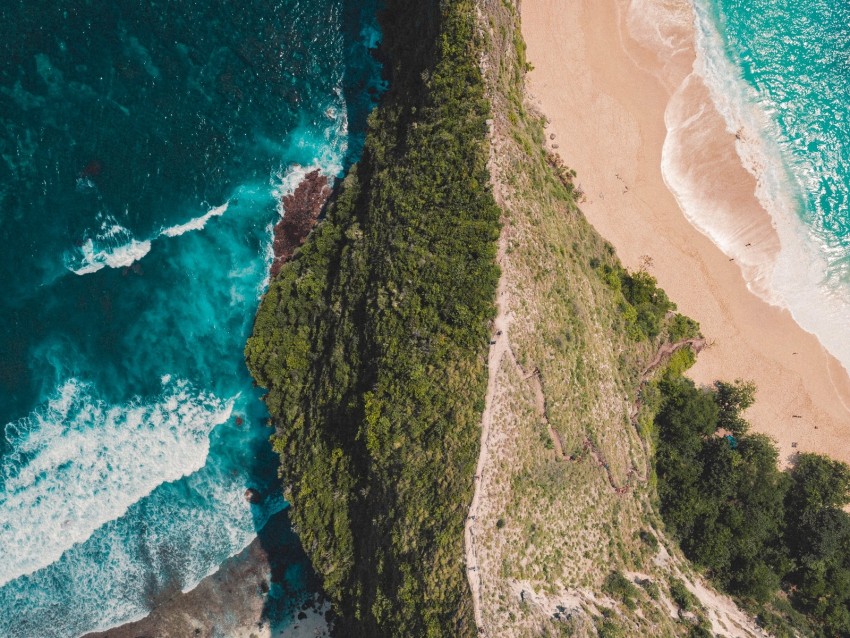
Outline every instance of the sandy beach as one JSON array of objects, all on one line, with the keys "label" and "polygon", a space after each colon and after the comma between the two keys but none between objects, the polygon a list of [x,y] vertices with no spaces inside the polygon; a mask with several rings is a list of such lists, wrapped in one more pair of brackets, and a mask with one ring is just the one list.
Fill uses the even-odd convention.
[{"label": "sandy beach", "polygon": [[[691,9],[686,0],[657,0],[643,5],[630,15],[628,0],[526,0],[521,4],[523,31],[533,69],[527,76],[532,101],[548,119],[547,144],[578,172],[577,180],[587,196],[582,208],[589,220],[614,246],[626,266],[634,270],[645,264],[683,313],[697,320],[710,344],[689,374],[699,383],[738,379],[753,380],[758,386],[757,401],[747,415],[755,430],[771,435],[780,447],[780,463],[787,464],[797,452],[820,452],[850,463],[850,378],[842,365],[823,348],[816,337],[800,328],[786,310],[770,305],[750,290],[761,290],[761,268],[780,247],[770,217],[755,198],[756,180],[742,165],[735,147],[741,136],[729,131],[710,102],[708,88],[691,72],[695,58]],[[713,214],[735,229],[735,244],[724,246],[725,253],[689,222],[661,175],[662,150],[668,134],[665,112],[678,150],[671,156]],[[663,6],[663,23],[651,9]]]}]

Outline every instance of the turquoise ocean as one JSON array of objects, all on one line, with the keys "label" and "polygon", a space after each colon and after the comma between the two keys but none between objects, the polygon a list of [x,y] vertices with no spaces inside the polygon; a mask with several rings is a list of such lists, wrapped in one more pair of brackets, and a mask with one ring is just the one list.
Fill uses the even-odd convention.
[{"label": "turquoise ocean", "polygon": [[[768,301],[789,309],[797,322],[816,337],[850,371],[850,134],[850,3],[831,0],[694,0],[697,56],[696,71],[702,76],[730,132],[739,132],[738,153],[758,179],[758,198],[771,217],[781,248],[773,261],[762,268],[762,281],[757,286]],[[712,228],[712,220],[704,217],[699,202],[689,202],[687,213],[703,227]],[[721,227],[710,235],[722,245],[734,245],[734,237],[723,238]]]},{"label": "turquoise ocean", "polygon": [[[241,355],[271,263],[272,226],[280,216],[278,201],[313,167],[338,177],[358,158],[369,112],[384,86],[374,50],[379,40],[375,1],[315,0],[176,0],[164,3],[13,0],[0,6],[0,333],[0,637],[72,637],[142,617],[167,593],[189,589],[252,541],[267,522],[284,510],[263,407]],[[307,563],[287,569],[290,593],[307,587]],[[264,496],[260,505],[250,505],[243,496],[250,487]]]}]

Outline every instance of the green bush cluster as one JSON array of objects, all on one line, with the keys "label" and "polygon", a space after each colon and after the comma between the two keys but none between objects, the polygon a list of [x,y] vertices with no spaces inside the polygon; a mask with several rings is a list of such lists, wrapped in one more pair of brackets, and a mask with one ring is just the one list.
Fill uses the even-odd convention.
[{"label": "green bush cluster", "polygon": [[681,579],[671,576],[668,583],[670,594],[672,599],[677,606],[684,611],[692,611],[700,609],[700,605],[697,599],[687,588]]},{"label": "green bush cluster", "polygon": [[632,610],[636,608],[636,604],[635,599],[639,597],[639,590],[620,572],[614,571],[609,574],[603,583],[602,591],[610,597],[623,603],[628,609]]},{"label": "green bush cluster", "polygon": [[[656,279],[644,270],[630,273],[617,262],[601,264],[595,258],[591,264],[610,288],[620,293],[619,307],[624,321],[627,334],[636,341],[652,339],[659,335],[664,326],[667,313],[676,309],[676,305],[670,301],[663,289],[658,287]],[[698,324],[684,317],[671,323],[671,334],[688,333],[694,330],[698,334]]]},{"label": "green bush cluster", "polygon": [[705,570],[724,590],[760,604],[775,600],[778,590],[784,589],[796,609],[806,613],[820,636],[850,636],[850,516],[842,509],[850,503],[850,466],[815,454],[800,454],[790,471],[780,472],[777,467],[778,452],[772,441],[763,435],[751,434],[740,412],[752,404],[755,389],[750,383],[718,383],[711,389],[698,389],[689,379],[670,374],[659,383],[664,402],[656,418],[658,440],[656,466],[662,517],[679,541],[687,557]]},{"label": "green bush cluster", "polygon": [[614,611],[609,609],[604,609],[602,617],[597,618],[595,624],[598,638],[625,638],[627,632],[623,627],[615,618],[616,615]]},{"label": "green bush cluster", "polygon": [[362,160],[346,179],[324,221],[271,284],[260,306],[245,355],[256,382],[268,390],[266,400],[275,428],[273,444],[281,459],[281,473],[296,529],[338,613],[338,633],[355,636],[475,636],[463,555],[463,526],[472,492],[486,382],[486,353],[499,273],[495,260],[500,214],[489,190],[487,125],[488,107],[478,63],[480,53],[473,0],[430,2],[387,0],[382,17],[391,88],[372,117]]}]

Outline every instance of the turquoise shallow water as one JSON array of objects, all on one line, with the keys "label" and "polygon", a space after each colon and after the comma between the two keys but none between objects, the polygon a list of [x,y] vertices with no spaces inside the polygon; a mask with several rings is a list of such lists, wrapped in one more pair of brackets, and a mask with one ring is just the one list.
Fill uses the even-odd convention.
[{"label": "turquoise shallow water", "polygon": [[805,203],[803,218],[828,244],[845,247],[850,245],[850,120],[850,4],[823,0],[807,0],[800,2],[765,0],[719,0],[713,8],[715,18],[723,33],[728,54],[739,65],[743,78],[758,92],[762,105],[776,123],[782,136],[779,140],[799,184]]},{"label": "turquoise shallow water", "polygon": [[[358,156],[367,114],[382,86],[379,66],[369,50],[378,42],[374,3],[337,0],[258,0],[244,7],[217,0],[164,3],[12,2],[0,9],[0,289],[0,636],[74,636],[141,616],[170,591],[190,588],[228,557],[246,546],[270,517],[281,509],[263,407],[243,364],[242,351],[267,274],[272,225],[278,217],[277,197],[293,187],[309,166],[337,176]],[[261,506],[249,506],[242,494],[250,486],[267,495]]]},{"label": "turquoise shallow water", "polygon": [[783,245],[769,281],[773,301],[789,308],[799,323],[818,336],[823,344],[850,370],[850,340],[845,336],[850,315],[850,117],[850,3],[827,0],[693,0],[697,11],[698,44],[707,81],[721,98],[719,106],[732,130],[740,129],[748,140],[749,165],[756,165],[762,186],[759,196],[771,214]]}]

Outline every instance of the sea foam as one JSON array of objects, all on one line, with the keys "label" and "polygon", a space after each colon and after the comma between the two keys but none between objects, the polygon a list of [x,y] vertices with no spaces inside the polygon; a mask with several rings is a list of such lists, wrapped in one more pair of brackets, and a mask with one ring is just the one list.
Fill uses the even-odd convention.
[{"label": "sea foam", "polygon": [[[177,589],[189,591],[206,576],[215,572],[219,563],[247,546],[270,517],[286,505],[271,485],[258,485],[249,478],[251,453],[243,453],[227,462],[213,450],[204,468],[175,482],[161,485],[145,498],[132,505],[122,517],[104,524],[87,539],[64,552],[59,560],[42,569],[0,587],[0,607],[8,612],[0,615],[0,636],[7,638],[65,638],[92,631],[104,631],[119,624],[136,620],[146,615],[162,596],[171,596]],[[268,495],[261,505],[251,505],[243,498],[246,486],[255,486]]]},{"label": "sea foam", "polygon": [[126,267],[143,258],[151,250],[151,242],[147,240],[138,240],[133,237],[131,232],[110,216],[102,222],[100,230],[93,238],[86,238],[75,255],[69,256],[66,260],[66,267],[79,275],[84,275],[96,272],[105,267],[116,268]]},{"label": "sea foam", "polygon": [[[0,634],[9,638],[67,638],[139,618],[177,590],[190,588],[250,542],[271,514],[283,507],[277,471],[278,460],[268,445],[267,415],[240,356],[250,330],[257,288],[267,271],[262,254],[270,244],[276,197],[292,191],[306,171],[316,167],[335,178],[358,157],[367,115],[380,87],[377,61],[355,41],[364,21],[374,22],[375,6],[369,1],[353,11],[340,2],[281,3],[239,14],[236,24],[229,15],[174,26],[185,37],[164,41],[150,32],[150,12],[121,11],[121,37],[92,52],[98,69],[119,68],[107,87],[79,51],[90,39],[75,40],[78,30],[54,34],[66,77],[81,80],[72,100],[42,104],[29,123],[35,140],[53,115],[60,131],[88,131],[92,111],[102,112],[94,139],[77,144],[68,134],[51,154],[20,153],[21,158],[46,158],[44,175],[32,170],[35,194],[42,193],[42,179],[68,205],[52,213],[37,206],[25,211],[35,232],[40,218],[50,220],[41,261],[59,255],[56,265],[84,276],[62,285],[39,286],[27,315],[16,308],[2,316],[34,326],[6,352],[22,349],[20,388],[33,388],[19,401],[4,403],[8,422],[7,462],[0,467],[4,499],[0,504]],[[206,50],[201,44],[241,38],[235,27],[278,34],[259,40],[267,63],[259,74],[239,72],[239,60],[227,48]],[[184,206],[211,193],[232,195],[204,209]],[[108,277],[140,260],[145,262],[144,276]],[[61,229],[89,228],[75,249]],[[102,177],[80,167],[95,150]],[[41,342],[62,344],[55,362],[46,358]],[[249,503],[243,496],[250,486],[265,496],[260,504]],[[114,219],[92,216],[107,205],[115,207]],[[79,175],[78,190],[68,193],[67,175]],[[374,45],[378,34],[367,29],[361,36]],[[74,321],[45,321],[60,312]],[[241,418],[213,426],[227,417],[231,410]],[[50,403],[37,398],[46,383]],[[11,132],[30,135],[18,121]],[[220,75],[232,59],[236,72]],[[286,571],[310,568],[299,561]],[[199,46],[210,55],[190,55]],[[127,109],[113,102],[120,93]],[[206,145],[213,153],[193,153]]]},{"label": "sea foam", "polygon": [[201,230],[206,226],[206,224],[211,218],[221,216],[227,211],[229,203],[227,201],[225,204],[213,208],[205,214],[189,221],[183,224],[166,228],[161,231],[160,235],[168,237],[176,237],[190,231]]},{"label": "sea foam", "polygon": [[161,394],[150,400],[135,399],[122,405],[107,405],[90,385],[71,378],[59,387],[48,403],[24,419],[6,425],[6,441],[9,449],[0,466],[3,485],[0,491],[0,585],[54,563],[68,548],[87,539],[99,526],[124,514],[128,507],[162,483],[178,479],[202,468],[208,455],[210,431],[229,418],[233,403],[194,389],[187,381],[166,379]]},{"label": "sea foam", "polygon": [[145,257],[151,250],[152,242],[161,237],[174,238],[191,231],[203,230],[210,219],[224,215],[230,203],[226,202],[213,208],[203,215],[192,219],[185,223],[164,228],[154,238],[143,240],[136,239],[131,232],[116,221],[113,217],[109,216],[102,222],[100,231],[92,238],[87,238],[74,254],[66,257],[66,267],[78,275],[85,275],[97,272],[105,267],[116,268],[128,267]]},{"label": "sea foam", "polygon": [[[730,59],[717,25],[718,17],[711,4],[703,0],[695,0],[695,15],[697,60],[694,67],[709,89],[714,106],[725,120],[728,131],[736,133],[736,151],[743,165],[756,179],[756,197],[769,214],[779,239],[780,249],[769,262],[758,265],[756,277],[748,277],[751,290],[770,303],[788,309],[801,327],[817,336],[820,342],[850,371],[850,342],[846,337],[846,323],[850,313],[850,286],[831,265],[833,249],[828,238],[802,220],[810,217],[806,193],[811,191],[812,174],[817,170],[808,159],[802,160],[791,153],[790,144],[777,119],[777,109],[771,98],[746,82],[738,65]],[[698,207],[686,206],[697,222],[727,254],[743,261],[746,256],[740,245],[724,242],[722,226],[713,228],[710,216],[698,213]]]}]

